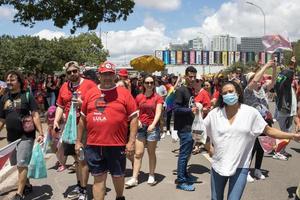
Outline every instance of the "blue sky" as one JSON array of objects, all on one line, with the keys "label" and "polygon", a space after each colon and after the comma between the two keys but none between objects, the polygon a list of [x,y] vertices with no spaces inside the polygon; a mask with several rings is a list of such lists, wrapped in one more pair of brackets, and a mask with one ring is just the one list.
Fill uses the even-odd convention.
[{"label": "blue sky", "polygon": [[[127,21],[120,21],[116,23],[104,24],[101,25],[101,30],[108,33],[102,35],[102,39],[106,48],[110,51],[111,59],[116,62],[122,63],[128,61],[132,58],[144,54],[151,54],[157,49],[163,49],[167,47],[169,43],[188,42],[186,41],[198,36],[203,37],[204,42],[219,34],[229,34],[238,38],[242,36],[261,36],[263,32],[263,18],[261,12],[256,8],[247,4],[245,0],[139,0],[135,0],[136,4],[134,9],[134,13],[129,16]],[[292,40],[296,40],[300,38],[300,2],[299,0],[248,0],[262,7],[266,14],[267,30],[267,34],[281,34],[288,37]],[[67,38],[70,34],[70,25],[62,29],[54,27],[53,21],[39,22],[32,28],[24,27],[17,23],[12,23],[12,19],[14,10],[8,7],[0,7],[0,34],[19,35],[33,35],[48,39],[62,36]],[[76,34],[88,31],[87,28],[79,29]],[[208,37],[204,36],[200,33],[205,33]],[[99,32],[99,26],[95,32]]]}]

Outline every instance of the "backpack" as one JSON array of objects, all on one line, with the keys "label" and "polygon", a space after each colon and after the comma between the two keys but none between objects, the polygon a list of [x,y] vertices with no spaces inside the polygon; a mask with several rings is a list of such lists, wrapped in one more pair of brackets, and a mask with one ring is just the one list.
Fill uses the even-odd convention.
[{"label": "backpack", "polygon": [[276,79],[276,84],[275,82],[274,90],[276,94],[276,105],[279,111],[283,110],[282,109],[287,112],[289,112],[291,108],[292,98],[291,90],[291,86],[293,79],[294,75],[294,71],[289,69],[283,69],[278,75]]}]

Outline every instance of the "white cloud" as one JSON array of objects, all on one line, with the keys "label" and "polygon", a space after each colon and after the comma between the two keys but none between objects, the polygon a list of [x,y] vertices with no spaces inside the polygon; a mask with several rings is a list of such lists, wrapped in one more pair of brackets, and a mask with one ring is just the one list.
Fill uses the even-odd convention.
[{"label": "white cloud", "polygon": [[[238,37],[245,36],[259,36],[263,35],[263,16],[260,10],[253,6],[246,4],[244,0],[233,0],[229,2],[223,3],[219,10],[207,17],[205,19],[200,27],[200,31],[206,33],[211,36],[217,34],[225,34],[227,33]],[[262,7],[266,15],[266,34],[283,34],[287,33],[291,39],[298,38],[300,37],[300,19],[300,11],[299,13],[300,5],[299,0],[292,0],[286,1],[278,0],[266,1],[252,0],[252,2]]]},{"label": "white cloud", "polygon": [[16,11],[13,9],[8,7],[2,6],[4,7],[0,7],[0,20],[1,18],[6,19],[12,19]]},{"label": "white cloud", "polygon": [[[108,32],[107,37],[107,44],[109,52],[111,57],[107,59],[119,64],[129,63],[130,60],[135,57],[147,54],[154,54],[154,51],[158,49],[163,49],[167,46],[171,39],[165,35],[165,26],[154,19],[150,17],[146,17],[144,21],[144,25],[128,31],[112,31]],[[102,34],[102,39],[105,47],[106,45],[106,34]]]},{"label": "white cloud", "polygon": [[156,9],[164,11],[168,11],[175,10],[179,8],[181,4],[181,0],[134,0],[137,5],[141,5],[142,6]]},{"label": "white cloud", "polygon": [[43,30],[33,35],[34,36],[38,36],[42,39],[44,39],[51,40],[55,38],[66,37],[66,34],[64,32],[56,31],[52,31],[47,29],[43,29]]}]

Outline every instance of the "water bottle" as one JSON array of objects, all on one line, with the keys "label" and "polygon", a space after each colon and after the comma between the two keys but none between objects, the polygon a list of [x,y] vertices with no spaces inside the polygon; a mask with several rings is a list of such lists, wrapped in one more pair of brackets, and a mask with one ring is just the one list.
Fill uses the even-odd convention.
[{"label": "water bottle", "polygon": [[80,148],[79,151],[79,160],[82,161],[84,160],[84,152],[83,148]]}]

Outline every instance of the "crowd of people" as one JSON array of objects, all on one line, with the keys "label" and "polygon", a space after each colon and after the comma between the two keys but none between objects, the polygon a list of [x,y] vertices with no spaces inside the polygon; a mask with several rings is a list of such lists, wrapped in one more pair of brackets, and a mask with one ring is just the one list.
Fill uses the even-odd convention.
[{"label": "crowd of people", "polygon": [[[177,165],[177,178],[175,182],[177,190],[194,191],[194,177],[190,176],[187,167],[191,155],[199,153],[202,145],[212,158],[211,179],[211,200],[223,200],[225,185],[229,182],[228,199],[232,200],[241,199],[246,183],[265,178],[261,170],[264,152],[258,137],[262,136],[299,141],[300,135],[296,133],[300,128],[300,111],[298,104],[300,97],[300,89],[295,71],[296,61],[293,56],[290,63],[278,73],[276,63],[272,60],[250,72],[244,73],[239,69],[229,72],[220,71],[213,76],[201,76],[194,66],[187,66],[184,76],[171,74],[158,77],[143,72],[137,77],[130,77],[126,68],[116,71],[114,63],[106,61],[96,70],[82,71],[79,64],[73,60],[64,65],[65,75],[58,76],[51,74],[36,76],[30,74],[25,77],[18,71],[10,71],[3,77],[6,84],[0,87],[0,131],[6,123],[8,143],[21,139],[10,159],[11,165],[17,165],[18,173],[18,188],[14,200],[22,199],[33,190],[27,175],[29,162],[35,140],[39,143],[44,142],[45,133],[40,122],[42,117],[48,125],[48,132],[51,136],[53,153],[57,156],[57,169],[58,173],[66,169],[67,156],[73,156],[76,178],[75,187],[67,196],[71,199],[87,200],[90,195],[96,200],[105,199],[107,172],[111,174],[116,194],[116,200],[124,200],[124,187],[138,186],[138,179],[144,153],[146,147],[149,161],[149,175],[147,183],[152,186],[156,185],[155,171],[157,163],[156,150],[158,142],[167,135],[177,134],[179,142],[179,153]],[[74,107],[76,115],[77,133],[76,141],[70,143],[62,142],[63,130]],[[205,142],[195,142],[193,136],[193,125],[195,116],[200,114],[203,118]],[[287,160],[290,155],[284,148],[272,152],[274,159]],[[267,96],[271,93],[275,94],[275,113],[272,117]],[[124,175],[127,159],[132,163],[132,177],[125,181]],[[93,194],[88,194],[86,189],[90,174],[94,177]],[[30,116],[35,128],[29,131],[24,127],[24,118]],[[249,169],[255,154],[255,169],[251,173]],[[271,127],[276,119],[281,130]],[[296,130],[291,130],[294,121]],[[173,130],[171,125],[172,117],[174,123]],[[271,75],[266,75],[266,71],[271,71]]]}]

